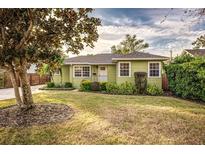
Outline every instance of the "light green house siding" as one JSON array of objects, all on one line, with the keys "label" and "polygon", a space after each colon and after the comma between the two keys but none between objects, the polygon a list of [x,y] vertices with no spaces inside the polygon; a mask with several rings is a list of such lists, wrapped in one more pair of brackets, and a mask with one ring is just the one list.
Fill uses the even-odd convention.
[{"label": "light green house siding", "polygon": [[[64,65],[61,67],[62,71],[62,83],[66,82],[70,82],[70,66],[68,65]],[[53,79],[55,83],[61,83],[61,75],[57,75],[55,73]]]},{"label": "light green house siding", "polygon": [[65,82],[70,82],[70,77],[69,73],[70,75],[70,70],[69,65],[66,65],[62,66],[62,81]]},{"label": "light green house siding", "polygon": [[[134,84],[135,83],[134,78],[134,72],[147,72],[148,74],[148,61],[125,61],[127,62],[131,62],[131,76],[129,77],[119,77],[119,68],[118,66],[120,62],[124,62],[123,61],[119,61],[117,64],[117,68],[116,69],[117,71],[116,76],[116,80],[117,84],[120,84],[126,81],[130,82]],[[148,77],[147,80],[148,84],[152,85],[155,84],[161,88],[162,86],[162,81],[161,77],[154,78]]]},{"label": "light green house siding", "polygon": [[107,66],[108,76],[108,82],[112,82],[115,83],[116,81],[116,65],[109,65]]},{"label": "light green house siding", "polygon": [[[131,63],[131,76],[129,77],[119,77],[119,72],[118,68],[119,62],[123,62],[124,61],[119,61],[113,65],[102,65],[107,67],[107,81],[115,83],[120,84],[126,81],[130,82],[134,84],[134,72],[147,72],[148,74],[148,61],[125,61]],[[92,81],[98,81],[98,71],[99,65],[91,65],[91,76],[87,78],[83,77],[74,77],[73,74],[73,69],[75,65],[63,65],[62,68],[62,82],[71,82],[75,88],[79,88],[82,80],[85,79]],[[161,89],[162,85],[162,79],[161,77],[153,78],[147,77],[148,84],[154,84],[160,87]],[[54,75],[54,82],[56,83],[60,83],[61,81],[61,76],[59,75]]]}]

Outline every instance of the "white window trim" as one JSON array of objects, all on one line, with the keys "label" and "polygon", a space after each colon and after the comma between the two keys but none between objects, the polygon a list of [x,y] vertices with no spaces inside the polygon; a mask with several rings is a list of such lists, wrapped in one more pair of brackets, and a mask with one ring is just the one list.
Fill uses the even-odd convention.
[{"label": "white window trim", "polygon": [[[161,62],[159,61],[149,61],[148,64],[148,78],[161,78]],[[150,76],[150,63],[158,63],[159,65],[159,76]]]},{"label": "white window trim", "polygon": [[[73,65],[73,78],[86,78],[90,78],[91,76],[91,66],[89,65]],[[80,77],[79,76],[75,76],[75,67],[89,67],[90,71],[89,73],[89,77],[80,76]]]},{"label": "white window trim", "polygon": [[[125,61],[121,62],[118,62],[118,77],[131,77],[131,62],[129,61]],[[120,64],[123,63],[129,63],[129,76],[120,76]]]}]

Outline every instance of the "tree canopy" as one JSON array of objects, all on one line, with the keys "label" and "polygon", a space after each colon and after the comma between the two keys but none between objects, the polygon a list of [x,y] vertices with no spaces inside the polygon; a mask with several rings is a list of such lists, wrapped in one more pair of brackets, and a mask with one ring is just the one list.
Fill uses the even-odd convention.
[{"label": "tree canopy", "polygon": [[193,44],[195,49],[201,48],[204,48],[205,46],[205,35],[203,35],[199,37],[196,39],[197,40],[192,43],[192,46]]},{"label": "tree canopy", "polygon": [[149,47],[149,44],[144,42],[145,41],[141,39],[137,39],[137,36],[136,35],[130,36],[132,35],[127,34],[125,38],[125,40],[124,40],[118,45],[117,46],[113,45],[111,48],[112,53],[128,54],[129,53],[136,51],[142,51],[144,49]]},{"label": "tree canopy", "polygon": [[16,101],[20,104],[27,105],[32,104],[33,101],[26,73],[28,67],[33,63],[37,64],[48,63],[55,63],[55,59],[62,57],[63,53],[63,47],[66,47],[66,52],[71,52],[77,55],[85,46],[94,47],[94,42],[98,40],[97,26],[101,25],[100,19],[91,16],[92,9],[0,9],[0,25],[1,29],[0,36],[0,67],[4,68],[10,72],[13,85],[15,90],[15,94],[19,93],[15,85],[16,74],[20,76],[23,97],[23,101],[19,97]]}]

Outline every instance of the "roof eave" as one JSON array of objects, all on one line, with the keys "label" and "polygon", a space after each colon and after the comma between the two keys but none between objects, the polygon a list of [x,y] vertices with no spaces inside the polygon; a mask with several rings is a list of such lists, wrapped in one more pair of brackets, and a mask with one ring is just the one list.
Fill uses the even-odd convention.
[{"label": "roof eave", "polygon": [[93,63],[79,62],[71,62],[67,63],[64,63],[64,65],[80,65],[78,64],[83,65],[115,65],[115,63]]},{"label": "roof eave", "polygon": [[170,59],[165,57],[163,58],[112,58],[112,60],[166,60]]}]

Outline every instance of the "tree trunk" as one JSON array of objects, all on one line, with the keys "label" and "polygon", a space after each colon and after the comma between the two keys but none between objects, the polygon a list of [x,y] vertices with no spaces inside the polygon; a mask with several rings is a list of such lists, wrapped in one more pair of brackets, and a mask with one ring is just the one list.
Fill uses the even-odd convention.
[{"label": "tree trunk", "polygon": [[11,81],[13,86],[16,99],[17,104],[21,107],[23,103],[22,102],[19,91],[17,80],[16,72],[12,69],[9,71]]},{"label": "tree trunk", "polygon": [[27,69],[25,64],[21,66],[21,70],[19,71],[19,75],[21,83],[22,94],[23,104],[23,108],[27,110],[33,107],[34,106],[33,103],[33,99],[30,85],[27,74]]}]

